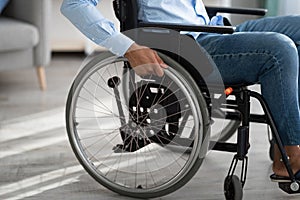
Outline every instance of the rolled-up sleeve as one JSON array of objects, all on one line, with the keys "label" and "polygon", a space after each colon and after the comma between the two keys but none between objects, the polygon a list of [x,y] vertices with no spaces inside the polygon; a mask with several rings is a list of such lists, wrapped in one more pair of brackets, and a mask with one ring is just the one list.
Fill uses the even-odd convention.
[{"label": "rolled-up sleeve", "polygon": [[73,23],[84,35],[97,44],[106,48],[116,55],[123,56],[131,45],[135,42],[118,31],[113,23],[104,17],[96,7],[99,1],[100,0],[64,0],[61,6],[61,13]]}]

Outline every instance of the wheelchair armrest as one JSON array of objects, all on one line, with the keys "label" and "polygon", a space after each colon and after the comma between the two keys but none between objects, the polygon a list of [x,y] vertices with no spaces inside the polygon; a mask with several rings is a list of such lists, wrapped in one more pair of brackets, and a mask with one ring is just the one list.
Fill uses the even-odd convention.
[{"label": "wheelchair armrest", "polygon": [[231,26],[219,26],[201,25],[202,26],[184,25],[172,24],[164,23],[156,23],[140,22],[139,25],[139,27],[153,27],[170,29],[178,31],[182,31],[199,32],[219,33],[222,34],[231,34],[235,32],[235,27]]},{"label": "wheelchair armrest", "polygon": [[252,15],[262,16],[266,15],[267,11],[268,11],[267,9],[257,8],[236,8],[222,7],[218,7],[206,6],[206,11],[207,9],[208,14],[210,17],[215,16],[218,12],[223,13],[235,14]]}]

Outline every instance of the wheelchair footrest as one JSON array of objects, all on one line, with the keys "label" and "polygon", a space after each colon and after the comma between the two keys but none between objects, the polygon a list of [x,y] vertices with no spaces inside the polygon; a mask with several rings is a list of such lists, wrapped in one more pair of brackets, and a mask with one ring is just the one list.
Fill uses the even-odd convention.
[{"label": "wheelchair footrest", "polygon": [[281,182],[277,184],[279,184],[279,188],[285,192],[289,194],[293,194],[300,193],[300,181],[297,181],[293,182]]}]

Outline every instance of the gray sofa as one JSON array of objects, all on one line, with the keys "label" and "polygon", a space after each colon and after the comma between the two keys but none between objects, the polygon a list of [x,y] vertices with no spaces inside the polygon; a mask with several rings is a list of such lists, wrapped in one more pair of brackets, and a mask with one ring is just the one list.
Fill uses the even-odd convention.
[{"label": "gray sofa", "polygon": [[5,70],[10,70],[28,67],[35,67],[37,71],[39,84],[42,90],[46,90],[46,79],[44,67],[49,64],[51,55],[49,33],[51,14],[51,0],[11,0],[0,16],[0,71]]}]

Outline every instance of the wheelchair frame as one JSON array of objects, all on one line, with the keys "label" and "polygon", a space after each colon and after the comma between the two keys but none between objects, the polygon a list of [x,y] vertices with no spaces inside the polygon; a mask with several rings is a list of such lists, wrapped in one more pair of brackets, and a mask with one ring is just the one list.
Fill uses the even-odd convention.
[{"label": "wheelchair frame", "polygon": [[[293,173],[286,153],[271,114],[262,96],[258,93],[247,89],[246,85],[235,85],[231,86],[225,86],[232,88],[232,93],[228,94],[235,97],[235,100],[227,99],[225,104],[220,106],[235,110],[235,112],[227,112],[225,116],[226,119],[241,120],[241,124],[238,130],[236,143],[230,143],[222,141],[219,141],[213,144],[213,150],[232,152],[235,153],[228,172],[224,185],[225,195],[226,199],[242,199],[242,189],[246,181],[248,162],[248,158],[247,156],[250,145],[249,140],[249,128],[250,122],[263,123],[268,124],[271,128],[273,138],[279,149],[284,163],[288,172],[291,182],[287,183],[279,183],[279,187],[287,193],[299,193],[300,191],[299,181],[295,177]],[[146,23],[138,21],[137,14],[137,7],[136,0],[114,0],[113,3],[115,13],[120,22],[121,31],[124,31],[136,28],[148,27],[157,28],[164,28],[179,31],[191,31],[232,34],[235,30],[235,28],[231,26],[227,20],[225,21],[227,26],[190,26],[161,23]],[[265,15],[267,11],[264,9],[244,9],[207,7],[207,10],[210,17],[215,16],[218,12],[239,14],[258,15]],[[264,114],[260,115],[250,113],[250,98],[254,98],[258,100],[263,108]],[[240,179],[235,175],[234,176],[235,170],[240,161],[242,164]],[[118,80],[113,80],[111,87],[113,88],[116,81]],[[201,91],[206,86],[199,86]],[[234,193],[238,193],[241,194],[236,197]],[[117,90],[114,95],[118,95]],[[72,131],[69,128],[68,132]],[[69,117],[67,113],[67,119]]]}]

